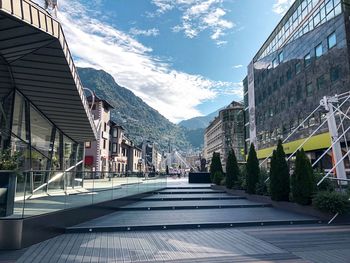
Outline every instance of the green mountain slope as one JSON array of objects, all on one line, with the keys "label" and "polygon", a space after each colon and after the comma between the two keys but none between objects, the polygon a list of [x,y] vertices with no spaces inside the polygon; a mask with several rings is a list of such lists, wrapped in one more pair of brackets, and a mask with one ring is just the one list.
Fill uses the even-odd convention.
[{"label": "green mountain slope", "polygon": [[205,130],[206,128],[213,119],[217,116],[218,116],[220,109],[218,110],[205,116],[196,117],[186,120],[180,122],[179,125],[183,127],[185,130],[185,134],[187,139],[192,146],[193,147],[197,149],[202,149],[204,145],[204,136]]},{"label": "green mountain slope", "polygon": [[92,90],[100,97],[107,100],[114,108],[111,112],[111,118],[118,124],[123,126],[126,130],[129,137],[137,144],[148,139],[159,144],[160,149],[166,150],[170,141],[173,146],[180,150],[185,150],[189,147],[189,143],[184,133],[184,129],[172,123],[158,112],[149,106],[141,99],[129,90],[117,84],[111,75],[102,70],[98,70],[90,68],[78,68],[79,75],[81,79],[83,86]]},{"label": "green mountain slope", "polygon": [[218,116],[219,112],[221,109],[218,110],[205,116],[196,117],[186,120],[181,121],[179,124],[179,125],[188,129],[196,129],[200,128],[205,129],[213,119],[217,116]]}]

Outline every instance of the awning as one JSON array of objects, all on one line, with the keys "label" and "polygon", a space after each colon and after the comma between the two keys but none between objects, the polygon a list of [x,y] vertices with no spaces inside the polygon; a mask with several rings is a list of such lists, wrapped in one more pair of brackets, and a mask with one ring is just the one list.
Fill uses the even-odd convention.
[{"label": "awning", "polygon": [[80,142],[96,140],[96,130],[82,86],[70,53],[60,24],[43,9],[31,1],[25,0],[0,0],[0,58],[0,79],[4,78],[7,82],[0,85],[14,86],[36,105],[41,112],[66,134],[74,140]]}]

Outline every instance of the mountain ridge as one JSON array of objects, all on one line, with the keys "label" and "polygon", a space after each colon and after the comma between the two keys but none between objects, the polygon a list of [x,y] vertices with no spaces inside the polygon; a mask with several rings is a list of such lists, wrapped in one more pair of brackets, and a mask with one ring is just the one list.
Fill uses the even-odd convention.
[{"label": "mountain ridge", "polygon": [[185,150],[189,148],[190,144],[185,135],[185,130],[181,127],[171,122],[128,89],[119,85],[111,75],[103,70],[97,70],[93,68],[78,68],[78,72],[83,85],[95,92],[97,96],[107,100],[114,108],[111,111],[111,119],[124,127],[129,137],[137,144],[141,143],[144,140],[150,140],[156,142],[161,150],[167,150],[170,141],[171,145],[179,150]]},{"label": "mountain ridge", "polygon": [[188,129],[198,129],[200,128],[205,129],[216,116],[218,116],[219,112],[222,108],[219,109],[209,114],[204,116],[200,116],[185,120],[182,121],[177,124]]}]

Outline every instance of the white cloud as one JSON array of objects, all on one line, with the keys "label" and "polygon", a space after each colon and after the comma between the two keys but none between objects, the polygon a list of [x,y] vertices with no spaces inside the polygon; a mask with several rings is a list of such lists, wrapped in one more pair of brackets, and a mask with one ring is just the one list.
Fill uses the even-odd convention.
[{"label": "white cloud", "polygon": [[131,28],[130,31],[131,34],[134,35],[152,36],[158,36],[159,34],[159,30],[155,28],[150,29],[146,30],[139,29],[135,28]]},{"label": "white cloud", "polygon": [[278,14],[282,15],[286,13],[289,8],[293,3],[296,0],[276,0],[276,2],[273,6],[273,11]]},{"label": "white cloud", "polygon": [[196,116],[201,115],[195,107],[207,100],[213,99],[219,94],[225,94],[229,93],[241,96],[241,85],[237,83],[214,81],[199,75],[195,75],[172,69],[171,65],[152,54],[152,49],[145,46],[131,36],[93,17],[94,10],[88,10],[76,0],[60,0],[60,6],[59,19],[63,25],[68,44],[78,66],[91,67],[104,70],[112,75],[119,84],[128,88],[148,104],[170,120],[174,122]]},{"label": "white cloud", "polygon": [[236,69],[243,68],[243,65],[239,64],[240,65],[234,65],[233,68]]},{"label": "white cloud", "polygon": [[158,7],[157,14],[162,14],[174,9],[176,9],[182,12],[181,23],[172,28],[174,32],[178,32],[183,31],[186,37],[191,38],[195,38],[202,32],[208,29],[211,33],[211,37],[219,46],[227,42],[220,39],[226,34],[226,30],[232,29],[235,25],[234,23],[224,18],[226,11],[222,7],[223,0],[152,0],[152,3]]}]

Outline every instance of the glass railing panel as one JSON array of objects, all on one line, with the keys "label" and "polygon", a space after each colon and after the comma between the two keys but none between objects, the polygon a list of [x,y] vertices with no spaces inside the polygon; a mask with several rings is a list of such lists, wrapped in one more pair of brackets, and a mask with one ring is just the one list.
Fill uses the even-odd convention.
[{"label": "glass railing panel", "polygon": [[112,198],[115,199],[121,198],[127,195],[127,189],[125,186],[126,179],[119,173],[111,173],[112,175],[113,185],[113,189]]},{"label": "glass railing panel", "polygon": [[2,0],[2,9],[3,9],[9,12],[10,13],[12,12],[11,3],[11,1],[9,0]]},{"label": "glass railing panel", "polygon": [[13,14],[18,17],[21,18],[22,18],[21,4],[21,0],[12,0],[13,4]]},{"label": "glass railing panel", "polygon": [[[93,191],[85,189],[84,186],[85,174],[86,173],[82,172],[70,171],[72,172],[67,173],[67,177],[66,189],[65,194],[66,192],[66,202],[65,207],[66,209],[70,208],[79,207],[90,205],[92,204],[93,200]],[[91,185],[86,185],[92,189],[93,189],[93,183],[91,178],[91,180]],[[90,178],[87,178],[87,180],[90,180]]]},{"label": "glass railing panel", "polygon": [[23,217],[28,217],[40,215],[49,213],[65,209],[66,198],[63,190],[57,189],[49,192],[47,188],[48,184],[44,182],[47,180],[47,173],[43,172],[36,171],[26,173],[27,176],[25,188],[24,202]]},{"label": "glass railing panel", "polygon": [[17,184],[15,202],[15,208],[12,217],[29,217],[53,212],[76,207],[80,207],[112,200],[136,195],[142,193],[153,192],[166,187],[166,177],[162,175],[150,176],[146,176],[142,174],[123,174],[103,172],[82,172],[79,167],[76,171],[30,171],[17,176]]}]

